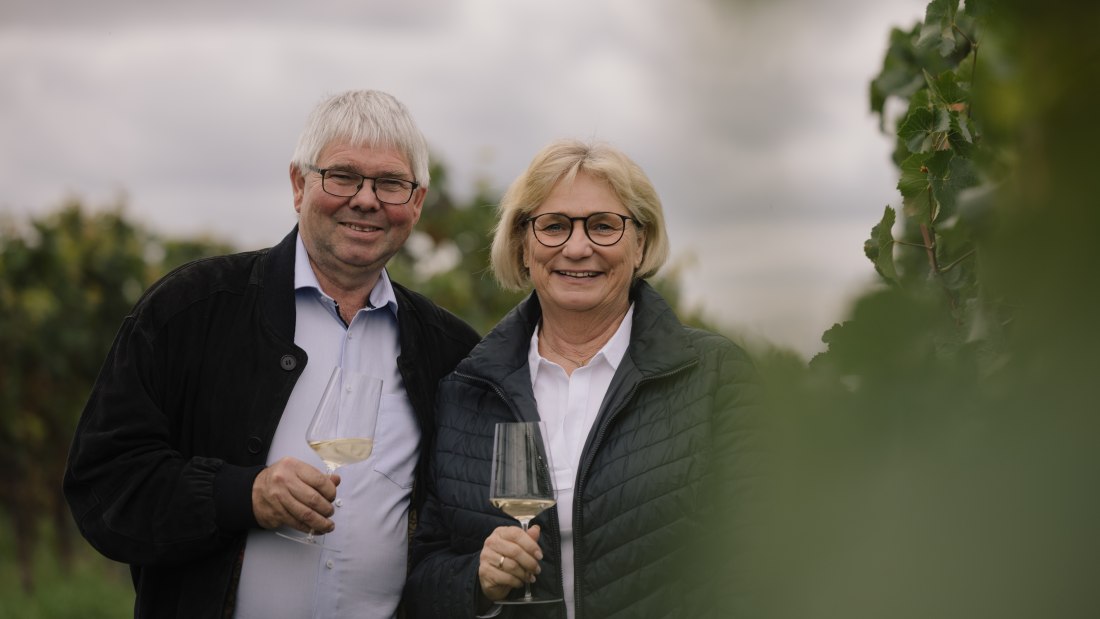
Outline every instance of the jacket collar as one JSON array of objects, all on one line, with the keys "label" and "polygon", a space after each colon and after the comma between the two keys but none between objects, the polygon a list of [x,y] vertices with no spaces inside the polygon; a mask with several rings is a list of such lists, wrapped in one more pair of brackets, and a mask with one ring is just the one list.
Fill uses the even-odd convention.
[{"label": "jacket collar", "polygon": [[285,238],[278,244],[267,251],[266,259],[259,262],[259,266],[253,273],[253,284],[259,285],[263,301],[264,313],[276,333],[287,340],[293,343],[295,324],[294,274],[295,246],[298,230],[297,224]]},{"label": "jacket collar", "polygon": [[631,295],[636,307],[632,334],[638,335],[631,338],[631,343],[627,353],[628,358],[637,366],[637,370],[644,376],[658,375],[675,370],[697,358],[697,353],[683,326],[672,309],[661,295],[645,281],[639,279],[633,287]]},{"label": "jacket collar", "polygon": [[[638,280],[632,285],[631,298],[635,305],[634,322],[629,346],[623,364],[638,372],[643,377],[669,372],[686,364],[696,357],[694,349],[672,309],[656,290],[643,280]],[[457,370],[461,373],[482,377],[513,391],[530,392],[528,362],[529,340],[541,317],[541,306],[536,293],[532,292],[528,297],[507,314],[470,354]],[[524,383],[528,384],[525,390],[519,387]]]}]

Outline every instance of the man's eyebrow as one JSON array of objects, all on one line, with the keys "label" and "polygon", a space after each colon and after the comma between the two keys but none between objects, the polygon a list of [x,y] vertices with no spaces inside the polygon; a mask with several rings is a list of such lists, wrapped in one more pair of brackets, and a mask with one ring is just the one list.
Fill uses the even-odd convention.
[{"label": "man's eyebrow", "polygon": [[378,178],[392,178],[402,180],[411,180],[412,175],[404,170],[400,169],[392,169],[388,170],[384,170],[378,173]]},{"label": "man's eyebrow", "polygon": [[376,178],[392,178],[411,181],[412,174],[402,169],[383,169],[376,173],[367,174],[353,164],[343,164],[337,163],[329,166],[325,169],[347,172],[351,172],[362,176]]},{"label": "man's eyebrow", "polygon": [[359,170],[355,166],[351,164],[343,164],[338,163],[327,166],[325,169],[346,172],[350,172],[360,174]]}]

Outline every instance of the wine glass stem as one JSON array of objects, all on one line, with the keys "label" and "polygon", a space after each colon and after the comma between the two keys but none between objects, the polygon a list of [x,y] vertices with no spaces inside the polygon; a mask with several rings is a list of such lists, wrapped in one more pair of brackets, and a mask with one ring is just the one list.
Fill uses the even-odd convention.
[{"label": "wine glass stem", "polygon": [[[330,478],[334,474],[337,468],[336,466],[333,466],[326,463],[327,472]],[[307,542],[312,543],[316,543],[315,533],[312,529],[307,536]]]},{"label": "wine glass stem", "polygon": [[[525,591],[524,600],[529,601],[533,598],[531,590],[530,581],[525,579]],[[523,519],[520,521],[522,529],[526,535],[528,530],[530,519]]]}]

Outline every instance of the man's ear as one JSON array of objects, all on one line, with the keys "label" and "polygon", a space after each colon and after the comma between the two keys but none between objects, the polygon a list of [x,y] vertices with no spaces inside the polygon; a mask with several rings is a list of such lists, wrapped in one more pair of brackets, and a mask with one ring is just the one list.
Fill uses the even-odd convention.
[{"label": "man's ear", "polygon": [[407,207],[412,211],[413,221],[414,226],[418,222],[422,212],[422,208],[428,189],[424,187],[418,187],[414,192],[410,202],[405,205]]},{"label": "man's ear", "polygon": [[304,194],[304,188],[305,178],[298,166],[292,162],[289,167],[289,174],[292,185],[293,199],[294,207],[296,212],[300,213],[302,203]]}]

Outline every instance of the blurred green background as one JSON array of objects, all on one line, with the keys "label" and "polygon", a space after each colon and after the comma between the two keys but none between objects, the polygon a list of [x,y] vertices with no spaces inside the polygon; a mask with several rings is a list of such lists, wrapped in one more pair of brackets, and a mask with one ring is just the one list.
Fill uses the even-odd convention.
[{"label": "blurred green background", "polygon": [[[1100,7],[1038,3],[933,0],[922,23],[891,32],[881,74],[869,86],[868,106],[884,116],[884,130],[897,134],[898,201],[868,225],[868,269],[880,274],[843,321],[822,335],[829,349],[811,360],[760,341],[749,343],[770,396],[758,451],[767,474],[758,499],[739,508],[751,513],[753,548],[717,568],[740,576],[715,609],[767,617],[1096,617],[1100,612],[1094,589],[1100,553],[1100,502],[1095,494],[1100,335],[1097,320],[1100,215],[1095,194],[1096,84],[1100,83]],[[72,429],[119,322],[147,285],[184,260],[233,249],[217,239],[167,238],[128,219],[125,204],[95,208],[73,200],[43,218],[5,219],[0,228],[0,468],[0,617],[117,617],[131,615],[132,595],[125,567],[100,558],[76,534],[58,488]],[[488,237],[498,196],[482,191],[460,202],[448,191],[446,169],[436,164],[434,188],[419,228],[432,242],[455,241],[462,257],[450,270],[426,274],[407,251],[390,265],[394,278],[426,293],[485,332],[519,299],[498,289],[486,270]],[[681,306],[677,271],[656,282],[687,322],[708,327],[706,317]]]}]

